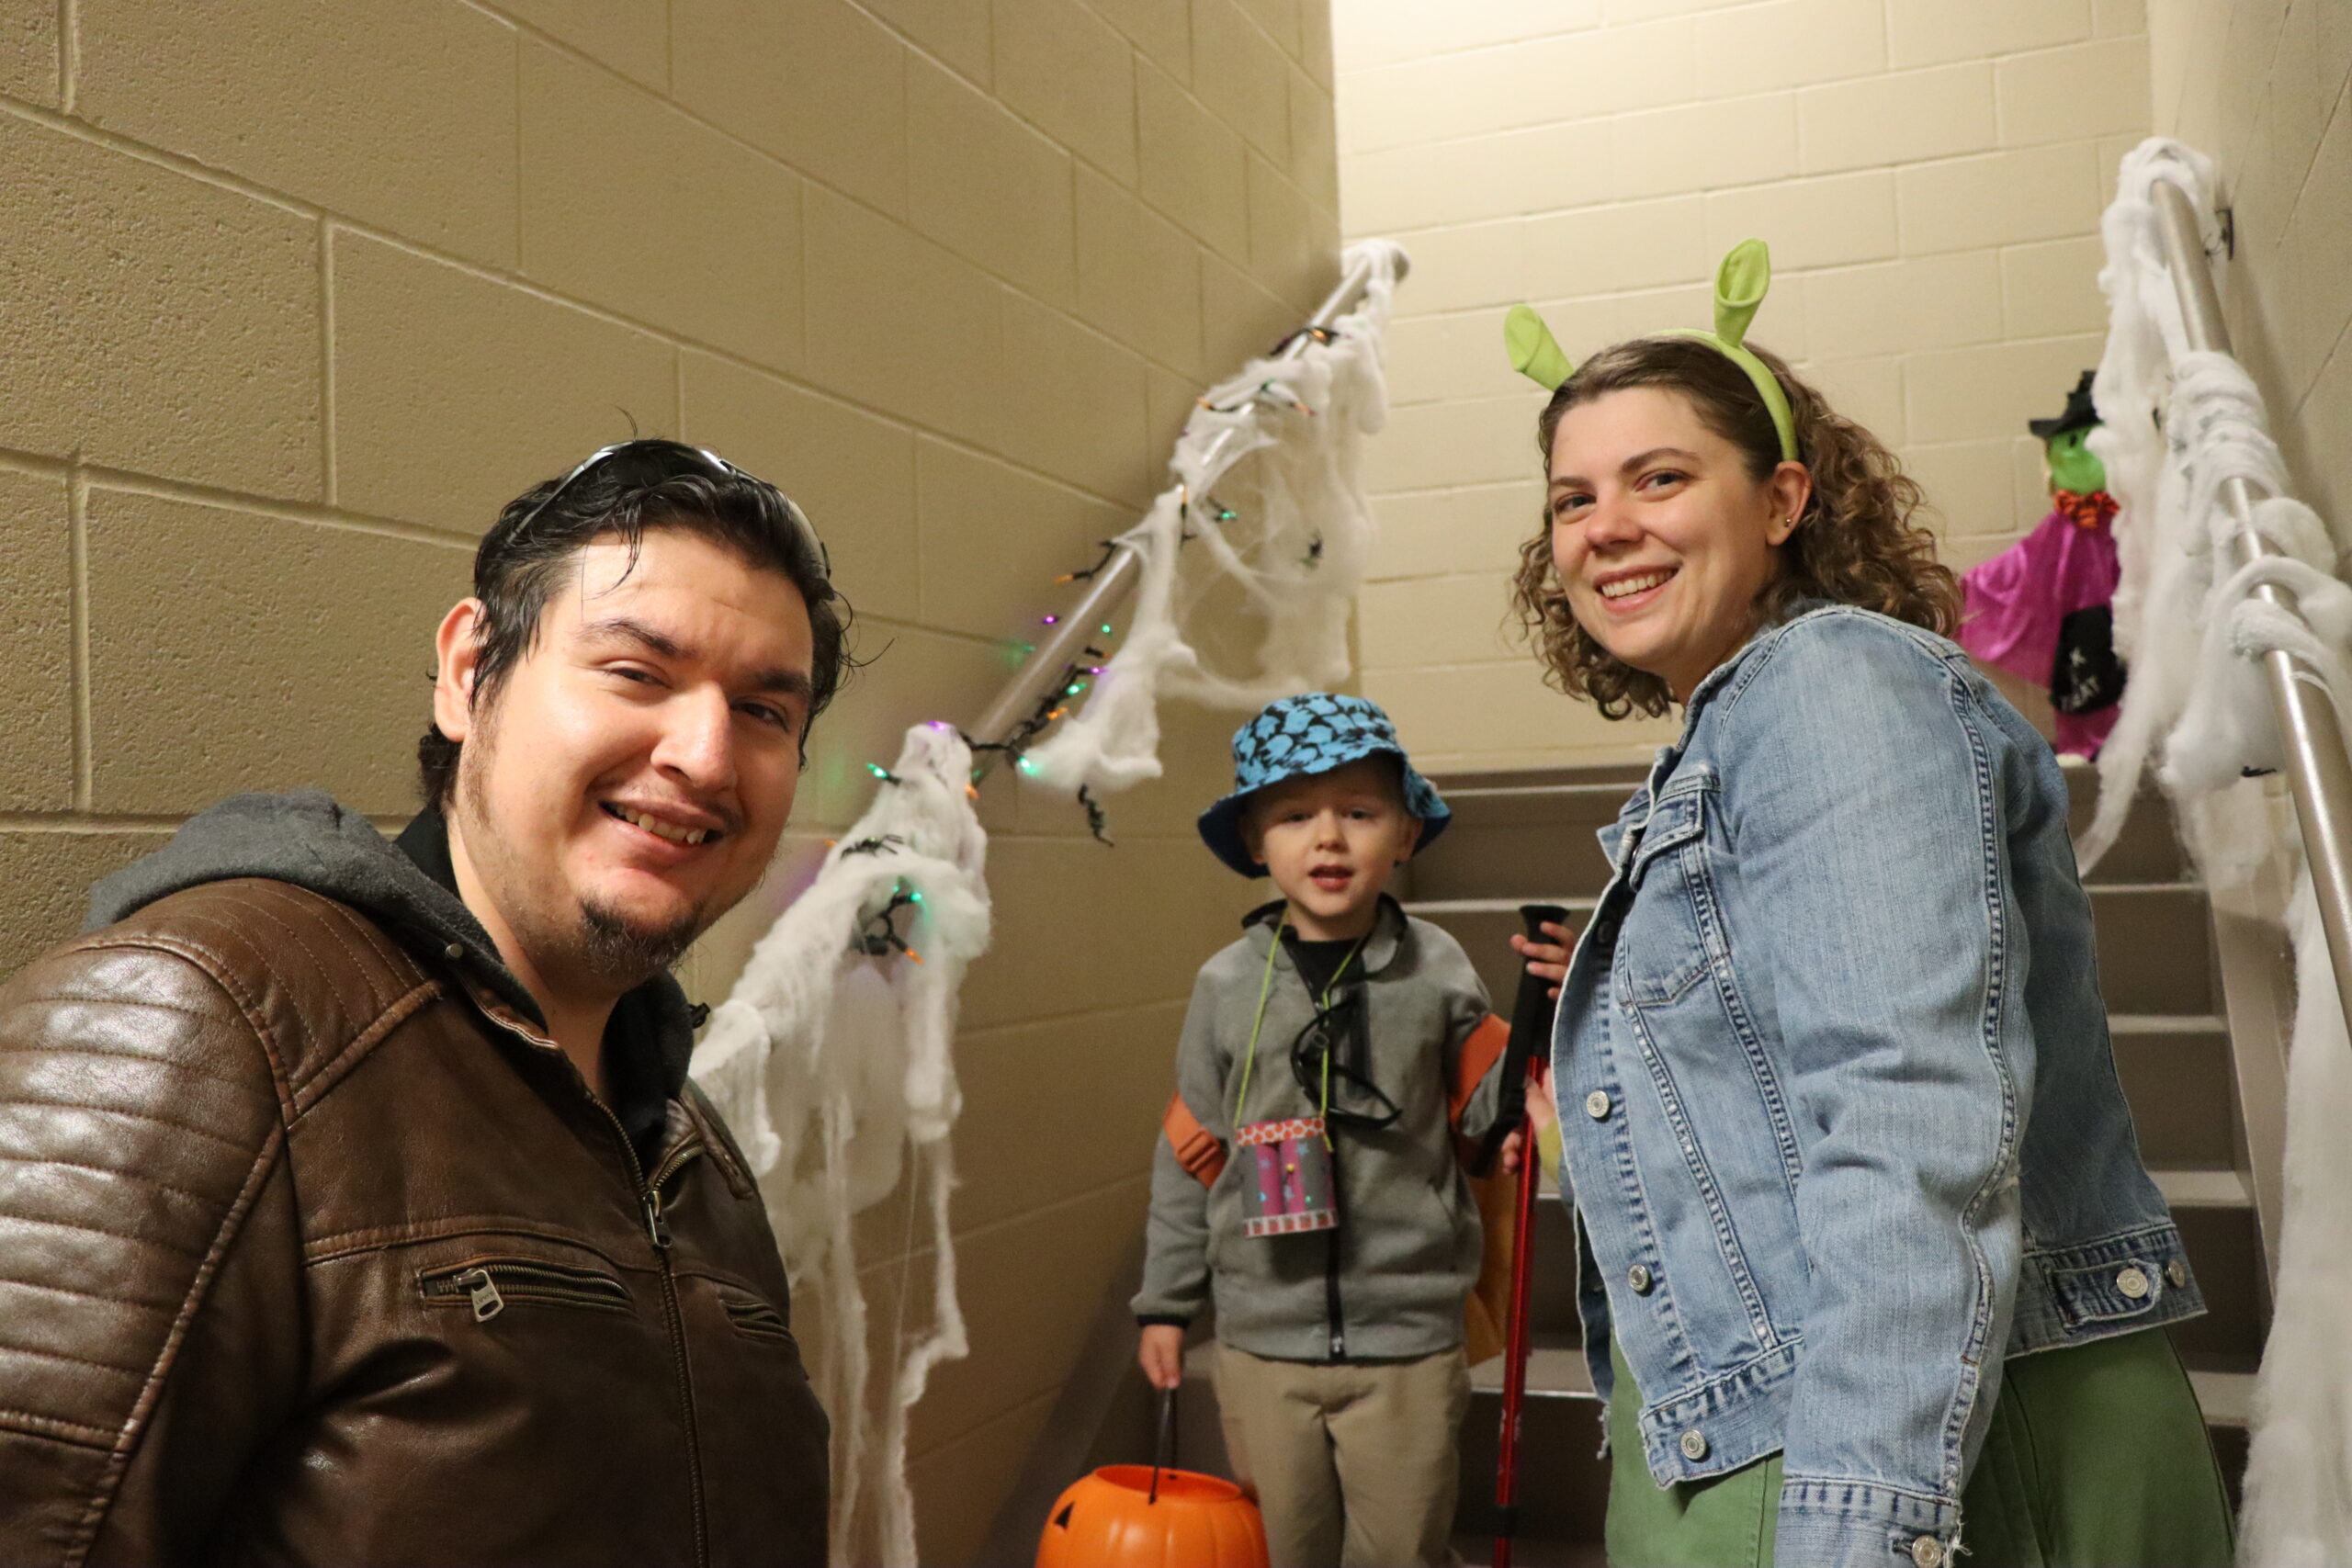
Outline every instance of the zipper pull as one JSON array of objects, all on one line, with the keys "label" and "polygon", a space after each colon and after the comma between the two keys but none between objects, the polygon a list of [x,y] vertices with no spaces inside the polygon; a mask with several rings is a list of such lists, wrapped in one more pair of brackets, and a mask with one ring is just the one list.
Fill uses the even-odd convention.
[{"label": "zipper pull", "polygon": [[475,1321],[484,1322],[503,1312],[505,1303],[488,1270],[478,1267],[457,1277],[453,1282],[468,1293]]},{"label": "zipper pull", "polygon": [[672,1244],[672,1235],[662,1213],[662,1201],[658,1190],[649,1189],[643,1196],[642,1201],[650,1238],[656,1249],[667,1251]]}]

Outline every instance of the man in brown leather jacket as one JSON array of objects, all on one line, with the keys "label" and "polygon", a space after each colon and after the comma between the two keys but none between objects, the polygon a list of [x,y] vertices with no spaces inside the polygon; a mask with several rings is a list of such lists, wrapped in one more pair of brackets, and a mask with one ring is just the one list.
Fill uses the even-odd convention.
[{"label": "man in brown leather jacket", "polygon": [[668,966],[763,874],[795,796],[807,727],[838,683],[843,627],[817,538],[779,491],[690,446],[633,441],[507,506],[476,557],[476,592],[445,620],[424,767],[428,806],[394,844],[320,794],[236,796],[95,891],[87,932],[34,962],[0,994],[0,1563],[808,1563],[826,1556],[827,1431],[789,1331],[786,1276],[742,1156],[684,1070],[695,1021]]}]

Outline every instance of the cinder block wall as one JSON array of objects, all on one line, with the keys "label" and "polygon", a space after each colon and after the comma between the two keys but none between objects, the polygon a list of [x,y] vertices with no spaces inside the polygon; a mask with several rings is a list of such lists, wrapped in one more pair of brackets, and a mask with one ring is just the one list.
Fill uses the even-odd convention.
[{"label": "cinder block wall", "polygon": [[2149,10],[2155,126],[2214,156],[2221,167],[2224,199],[2234,211],[2237,254],[2223,279],[2224,305],[2237,354],[2262,388],[2298,493],[2325,517],[2340,541],[2352,536],[2352,8],[2333,0],[2270,0],[2250,5],[2211,0],[2154,0]]},{"label": "cinder block wall", "polygon": [[1511,767],[1639,758],[1673,733],[1669,721],[1609,724],[1541,686],[1531,658],[1500,626],[1519,543],[1537,528],[1542,485],[1532,430],[1543,397],[1502,364],[1499,321],[1513,300],[1538,303],[1572,355],[1657,328],[1708,324],[1708,280],[1724,250],[1750,234],[1770,243],[1779,276],[1754,331],[1899,450],[1939,511],[1947,558],[1964,568],[2005,547],[2047,510],[2029,417],[2056,412],[2079,370],[2095,363],[2104,327],[2097,226],[2119,159],[2149,128],[2149,42],[2141,0],[1498,0],[1441,7],[1410,0],[1352,0],[1337,12],[1343,219],[1350,236],[1391,235],[1415,254],[1391,360],[1395,421],[1373,457],[1383,544],[1359,622],[1366,684],[1437,767]]},{"label": "cinder block wall", "polygon": [[[319,785],[393,827],[410,812],[435,623],[464,589],[471,546],[502,501],[632,429],[707,442],[798,496],[824,530],[876,663],[819,729],[794,856],[853,817],[907,723],[975,716],[1065,571],[1135,515],[1196,391],[1287,330],[1336,279],[1336,183],[1326,0],[390,0],[379,4],[0,0],[0,964],[9,968],[76,926],[86,886],[228,791]],[[1191,840],[1188,815],[1221,787],[1223,720],[1180,723],[1170,780],[1114,805],[1115,852],[1090,842],[1073,808],[989,791],[1000,936],[967,998],[965,1184],[956,1201],[974,1357],[937,1376],[912,1433],[927,1562],[965,1561],[1040,1424],[1141,1208],[1150,1141],[1190,974],[1249,897]],[[786,874],[704,945],[688,978],[715,998],[794,880]],[[875,1224],[868,1258],[887,1325],[906,1232]]]}]

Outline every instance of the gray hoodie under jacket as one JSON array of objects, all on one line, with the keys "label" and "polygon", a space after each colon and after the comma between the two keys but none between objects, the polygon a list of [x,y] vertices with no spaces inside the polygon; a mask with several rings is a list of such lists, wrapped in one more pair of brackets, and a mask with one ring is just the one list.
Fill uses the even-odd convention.
[{"label": "gray hoodie under jacket", "polygon": [[[364,815],[346,809],[319,790],[232,795],[185,824],[166,845],[98,882],[92,889],[84,930],[94,931],[185,888],[243,876],[285,882],[347,905],[374,920],[394,939],[457,957],[487,987],[527,1019],[545,1027],[537,1000],[504,964],[491,938],[457,893],[446,821],[429,807],[394,840],[385,839]],[[664,973],[624,994],[615,1007],[604,1041],[608,1100],[641,1153],[660,1137],[668,1101],[681,1092],[702,1010],[689,1004],[676,981]]]},{"label": "gray hoodie under jacket", "polygon": [[[1244,1234],[1243,1159],[1230,1157],[1208,1188],[1186,1170],[1165,1135],[1156,1147],[1143,1284],[1131,1307],[1140,1321],[1188,1323],[1212,1296],[1219,1341],[1260,1358],[1308,1361],[1420,1358],[1460,1346],[1465,1301],[1478,1273],[1482,1246],[1480,1216],[1457,1159],[1448,1100],[1456,1057],[1466,1037],[1493,1010],[1483,986],[1455,939],[1384,896],[1374,930],[1351,968],[1364,990],[1363,1072],[1399,1111],[1385,1128],[1335,1121],[1330,1131],[1340,1225],[1332,1230],[1254,1238]],[[1292,1068],[1291,1048],[1318,1010],[1286,949],[1276,953],[1245,1106],[1237,1119],[1235,1105],[1281,903],[1252,911],[1241,938],[1213,956],[1199,972],[1177,1053],[1178,1092],[1194,1118],[1232,1153],[1235,1124],[1312,1115],[1317,1104]],[[1487,1072],[1463,1112],[1461,1134],[1476,1140],[1491,1128],[1498,1103],[1499,1063]],[[1368,1103],[1334,1089],[1334,1105]]]}]

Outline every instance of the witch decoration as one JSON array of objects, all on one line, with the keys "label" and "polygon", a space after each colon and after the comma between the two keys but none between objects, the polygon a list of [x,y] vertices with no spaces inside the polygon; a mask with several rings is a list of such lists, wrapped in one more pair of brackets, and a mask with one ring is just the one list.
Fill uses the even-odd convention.
[{"label": "witch decoration", "polygon": [[1964,614],[1957,639],[1973,657],[2048,689],[2056,716],[2055,750],[2089,758],[2096,756],[2117,719],[2125,671],[2115,650],[2111,603],[2120,575],[2111,525],[2119,505],[2106,489],[2106,471],[2086,440],[2099,423],[2092,400],[2093,371],[2084,371],[2059,417],[2029,421],[2029,431],[2043,441],[2052,509],[2020,543],[1963,574]]}]

